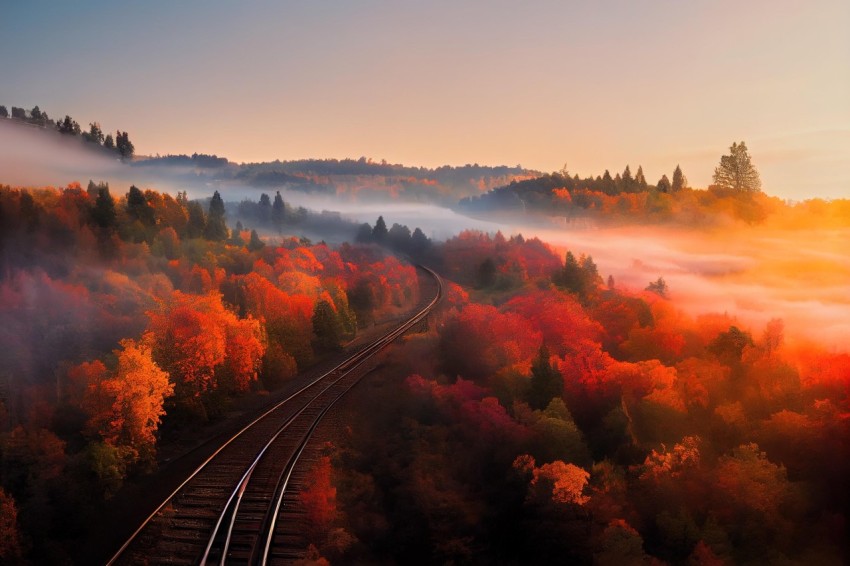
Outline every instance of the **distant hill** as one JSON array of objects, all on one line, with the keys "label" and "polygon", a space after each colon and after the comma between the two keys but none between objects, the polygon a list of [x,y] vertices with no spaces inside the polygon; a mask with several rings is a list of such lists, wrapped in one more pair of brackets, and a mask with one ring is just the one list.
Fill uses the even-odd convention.
[{"label": "distant hill", "polygon": [[195,186],[230,182],[259,188],[285,189],[344,198],[349,201],[381,201],[390,200],[434,203],[449,206],[466,197],[479,195],[494,188],[518,181],[539,177],[541,173],[520,167],[470,165],[429,168],[392,164],[363,157],[356,159],[311,159],[238,164],[220,156],[195,153],[191,155],[138,156],[127,132],[117,130],[114,135],[102,129],[98,122],[91,122],[87,130],[69,116],[56,121],[36,105],[30,111],[20,107],[0,105],[0,122],[30,126],[32,130],[39,130],[55,135],[57,131],[68,141],[75,139],[92,152],[121,159],[128,167],[144,170],[149,178]]},{"label": "distant hill", "polygon": [[374,161],[364,157],[357,159],[313,159],[237,164],[215,155],[193,154],[138,158],[131,164],[135,167],[163,167],[177,169],[191,169],[195,175],[209,176],[218,181],[233,180],[250,186],[278,188],[348,197],[352,200],[384,200],[388,197],[395,200],[438,203],[452,205],[462,198],[481,194],[492,189],[509,183],[538,177],[541,173],[520,167],[468,165],[432,168],[416,167]]}]

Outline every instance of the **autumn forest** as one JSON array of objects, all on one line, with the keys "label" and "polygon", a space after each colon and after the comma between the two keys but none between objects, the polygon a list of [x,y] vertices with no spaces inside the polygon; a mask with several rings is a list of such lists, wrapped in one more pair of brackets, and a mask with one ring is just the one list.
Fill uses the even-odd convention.
[{"label": "autumn forest", "polygon": [[[759,172],[759,145],[740,140],[716,149],[710,183],[692,183],[675,155],[655,182],[640,165],[592,174],[508,166],[412,166],[365,158],[314,158],[239,163],[212,153],[145,155],[135,148],[136,133],[50,117],[39,107],[0,106],[0,196],[0,564],[159,563],[168,551],[187,563],[264,563],[241,523],[240,504],[246,509],[278,439],[299,438],[285,467],[269,476],[277,503],[248,521],[249,531],[263,529],[273,564],[844,564],[850,555],[850,303],[850,199],[824,197],[780,198]],[[272,428],[270,443],[239,456],[234,493],[213,506],[183,487],[238,438],[259,436],[255,424],[325,380],[330,384]],[[304,432],[293,422],[333,386],[342,391],[316,410]]]}]

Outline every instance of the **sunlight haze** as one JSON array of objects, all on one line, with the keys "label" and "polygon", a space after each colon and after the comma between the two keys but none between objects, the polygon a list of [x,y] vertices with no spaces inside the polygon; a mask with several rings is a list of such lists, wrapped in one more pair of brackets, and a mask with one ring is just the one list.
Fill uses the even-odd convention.
[{"label": "sunlight haze", "polygon": [[746,140],[768,192],[784,198],[842,197],[850,186],[850,37],[850,4],[840,0],[807,2],[611,1],[598,2],[416,2],[150,2],[119,7],[110,2],[62,3],[35,2],[7,4],[0,22],[0,104],[42,108],[56,118],[69,114],[85,126],[96,119],[108,131],[129,130],[138,154],[211,152],[239,162],[316,157],[365,157],[422,166],[471,163],[517,165],[547,172],[566,168],[583,176],[642,165],[650,183],[681,165],[693,186],[706,187],[719,157],[735,140]]}]

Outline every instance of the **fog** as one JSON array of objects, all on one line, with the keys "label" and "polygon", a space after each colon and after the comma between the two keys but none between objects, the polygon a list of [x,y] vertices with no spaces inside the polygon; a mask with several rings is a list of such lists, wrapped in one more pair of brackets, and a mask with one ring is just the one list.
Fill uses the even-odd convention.
[{"label": "fog", "polygon": [[780,231],[756,228],[727,229],[722,232],[644,227],[573,230],[536,229],[527,227],[522,232],[527,236],[534,234],[563,252],[567,249],[592,255],[603,277],[613,276],[617,287],[639,290],[661,276],[668,283],[670,300],[690,315],[712,312],[733,314],[757,336],[772,317],[785,320],[785,332],[790,341],[815,340],[829,347],[845,350],[850,328],[850,229]]},{"label": "fog", "polygon": [[62,187],[76,181],[85,186],[89,180],[109,182],[113,195],[126,193],[131,184],[144,189],[151,188],[174,195],[180,189],[199,196],[209,196],[214,189],[205,179],[192,180],[185,170],[170,170],[164,167],[146,168],[133,167],[121,161],[115,153],[98,150],[77,137],[64,135],[55,131],[7,119],[0,119],[0,183],[16,186],[31,187],[53,186]]},{"label": "fog", "polygon": [[[421,228],[426,235],[439,241],[469,229],[539,237],[562,254],[567,250],[592,255],[603,277],[613,276],[618,287],[639,290],[660,276],[669,284],[671,302],[692,315],[710,312],[730,313],[757,333],[768,320],[781,317],[786,323],[786,335],[792,340],[811,339],[842,350],[850,329],[850,230],[817,229],[785,231],[756,228],[695,229],[691,230],[640,226],[615,228],[579,228],[529,220],[512,223],[473,219],[439,206],[402,203],[358,203],[350,194],[340,198],[283,189],[281,194],[288,203],[318,211],[332,210],[353,221],[373,223],[381,214],[389,226],[398,223]],[[186,189],[192,198],[206,198],[219,189],[226,202],[237,202],[245,198],[257,201],[262,192],[274,195],[273,187],[256,188],[231,184],[212,184],[205,178],[192,181],[190,173],[161,167],[133,168],[108,155],[99,155],[78,140],[0,119],[0,183],[23,186],[66,185],[72,181],[109,181],[115,195],[125,192],[130,184],[171,193]]]}]

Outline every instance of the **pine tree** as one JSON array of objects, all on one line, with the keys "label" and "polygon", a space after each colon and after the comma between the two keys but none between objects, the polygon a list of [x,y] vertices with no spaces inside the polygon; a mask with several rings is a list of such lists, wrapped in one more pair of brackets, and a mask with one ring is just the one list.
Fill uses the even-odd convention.
[{"label": "pine tree", "polygon": [[678,163],[675,170],[674,170],[671,187],[671,192],[677,192],[687,187],[687,179],[684,175]]},{"label": "pine tree", "polygon": [[272,209],[272,224],[280,230],[284,223],[285,215],[285,204],[279,191],[277,190]]},{"label": "pine tree", "polygon": [[256,251],[261,249],[265,247],[265,243],[259,238],[258,234],[255,229],[251,229],[250,240],[248,244],[248,249],[251,251]]},{"label": "pine tree", "polygon": [[108,185],[97,189],[97,195],[94,206],[91,213],[93,223],[101,228],[108,229],[114,227],[116,223],[116,213],[114,201],[110,194]]},{"label": "pine tree", "polygon": [[58,128],[59,132],[69,135],[80,135],[81,130],[79,124],[74,120],[70,116],[66,115],[63,121],[59,123]]},{"label": "pine tree", "polygon": [[259,221],[263,224],[267,224],[271,221],[271,217],[272,207],[270,198],[268,194],[262,193],[259,200],[259,213]]},{"label": "pine tree", "polygon": [[116,131],[115,147],[122,158],[131,158],[134,153],[134,146],[129,139],[127,132]]},{"label": "pine tree", "polygon": [[206,218],[202,207],[197,201],[187,202],[186,206],[188,211],[187,234],[189,238],[199,238],[204,235],[206,226]]},{"label": "pine tree", "polygon": [[761,188],[761,183],[759,175],[752,163],[744,141],[739,144],[734,142],[730,148],[730,154],[722,156],[719,166],[715,170],[713,178],[714,184],[725,189],[748,192],[759,192]]},{"label": "pine tree", "polygon": [[215,191],[210,201],[206,224],[204,232],[205,238],[212,241],[223,241],[227,239],[229,233],[225,220],[225,209],[223,201],[218,191]]},{"label": "pine tree", "polygon": [[385,222],[382,216],[379,216],[375,226],[373,229],[372,234],[373,241],[380,244],[384,242],[388,233],[388,230]]},{"label": "pine tree", "polygon": [[342,341],[344,334],[344,329],[342,323],[330,303],[326,300],[320,300],[316,305],[312,319],[313,331],[315,335],[315,339],[314,344],[317,351],[322,352],[328,352],[337,351],[342,348]]},{"label": "pine tree", "polygon": [[641,190],[646,190],[648,185],[646,180],[641,166],[640,165],[635,176],[635,182]]},{"label": "pine tree", "polygon": [[662,178],[658,182],[656,187],[659,192],[665,193],[669,193],[672,191],[670,182],[666,175],[662,175]]},{"label": "pine tree", "polygon": [[561,397],[563,390],[563,379],[560,373],[550,364],[550,354],[548,348],[543,344],[539,349],[537,357],[533,360],[531,371],[530,389],[528,396],[529,405],[534,409],[542,410],[546,408],[553,399]]},{"label": "pine tree", "polygon": [[134,186],[131,186],[126,198],[127,203],[126,208],[128,215],[132,218],[139,221],[146,226],[152,226],[155,222],[154,209],[150,206],[141,190]]}]

